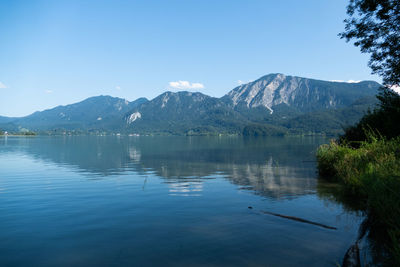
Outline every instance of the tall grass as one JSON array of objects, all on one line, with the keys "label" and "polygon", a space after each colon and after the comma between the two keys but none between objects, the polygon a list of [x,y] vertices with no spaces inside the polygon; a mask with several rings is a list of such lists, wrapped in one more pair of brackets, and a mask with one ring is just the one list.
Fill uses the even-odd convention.
[{"label": "tall grass", "polygon": [[390,262],[400,266],[400,136],[389,141],[370,135],[367,141],[360,142],[360,146],[356,149],[344,144],[340,145],[334,141],[329,144],[321,146],[317,152],[318,167],[319,175],[329,180],[338,182],[342,184],[344,189],[342,193],[360,201],[370,220],[374,224],[371,226],[380,231],[383,235],[384,245],[390,253]]}]

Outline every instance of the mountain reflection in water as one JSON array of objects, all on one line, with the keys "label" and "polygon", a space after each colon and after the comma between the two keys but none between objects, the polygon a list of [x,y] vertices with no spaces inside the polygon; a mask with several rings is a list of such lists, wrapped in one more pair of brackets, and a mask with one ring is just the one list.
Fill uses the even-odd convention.
[{"label": "mountain reflection in water", "polygon": [[170,189],[170,194],[174,195],[191,196],[201,195],[203,179],[213,179],[217,175],[222,176],[243,189],[252,190],[257,194],[272,198],[288,198],[315,192],[316,184],[314,153],[317,145],[326,142],[326,138],[318,137],[277,137],[255,138],[229,137],[129,137],[107,136],[60,136],[56,137],[9,138],[1,140],[0,152],[15,150],[31,155],[36,159],[55,163],[60,166],[67,166],[85,174],[88,178],[95,179],[107,178],[108,176],[129,174],[130,170],[142,175],[154,174],[164,179]]},{"label": "mountain reflection in water", "polygon": [[[326,138],[291,137],[244,138],[240,137],[199,137],[55,136],[17,137],[10,136],[0,138],[0,232],[0,266],[99,266],[122,265],[155,266],[332,266],[342,261],[343,256],[357,237],[357,229],[363,218],[345,209],[328,195],[321,195],[321,184],[316,175],[315,150],[320,143],[327,142]],[[325,229],[319,225],[332,226]],[[291,220],[298,217],[304,220]]]}]

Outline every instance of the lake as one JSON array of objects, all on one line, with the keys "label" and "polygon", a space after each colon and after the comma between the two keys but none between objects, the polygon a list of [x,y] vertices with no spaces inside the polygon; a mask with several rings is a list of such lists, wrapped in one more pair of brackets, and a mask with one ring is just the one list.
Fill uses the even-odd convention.
[{"label": "lake", "polygon": [[[0,137],[0,266],[214,266],[334,266],[342,261],[344,254],[357,238],[358,228],[363,219],[361,215],[346,210],[342,205],[319,193],[321,182],[317,180],[315,153],[317,147],[329,139],[321,137],[279,137],[257,138],[229,137],[153,137],[101,136],[17,137]],[[336,228],[332,229],[290,219],[287,215]]]}]

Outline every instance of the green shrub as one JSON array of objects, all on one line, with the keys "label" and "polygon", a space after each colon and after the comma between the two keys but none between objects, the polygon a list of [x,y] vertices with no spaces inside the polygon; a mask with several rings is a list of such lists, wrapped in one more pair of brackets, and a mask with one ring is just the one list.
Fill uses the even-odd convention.
[{"label": "green shrub", "polygon": [[344,193],[362,202],[365,202],[365,210],[377,227],[383,229],[388,248],[396,264],[400,264],[400,137],[394,138],[388,141],[382,138],[377,138],[370,134],[367,141],[360,142],[360,146],[356,149],[344,144],[340,145],[334,141],[327,145],[322,145],[317,152],[318,167],[319,175],[332,181],[336,181],[343,185]]},{"label": "green shrub", "polygon": [[347,143],[358,149],[360,141],[367,141],[371,132],[378,134],[384,137],[388,140],[400,136],[400,95],[392,90],[384,87],[382,87],[377,97],[380,102],[379,104],[379,108],[369,112],[355,125],[345,129],[345,133],[339,138],[339,144]]}]

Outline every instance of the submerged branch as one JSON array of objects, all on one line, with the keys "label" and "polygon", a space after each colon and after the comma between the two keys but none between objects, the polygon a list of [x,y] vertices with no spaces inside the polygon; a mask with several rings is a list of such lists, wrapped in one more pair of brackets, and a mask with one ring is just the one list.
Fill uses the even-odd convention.
[{"label": "submerged branch", "polygon": [[279,217],[296,221],[300,222],[314,225],[319,226],[324,228],[333,230],[337,230],[337,228],[335,227],[330,226],[315,222],[307,220],[300,218],[297,217],[284,215],[271,212],[265,211],[261,211],[262,213],[271,215]]}]

